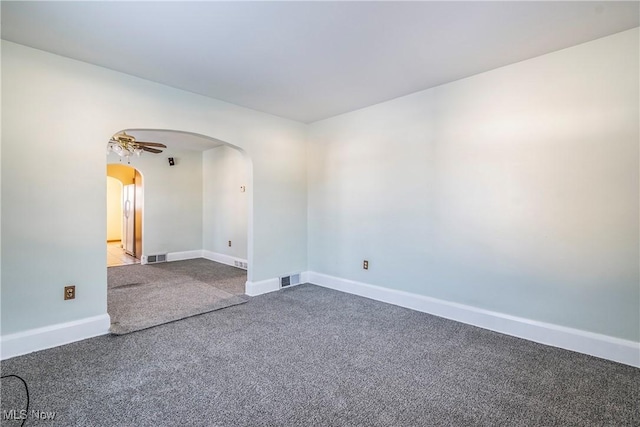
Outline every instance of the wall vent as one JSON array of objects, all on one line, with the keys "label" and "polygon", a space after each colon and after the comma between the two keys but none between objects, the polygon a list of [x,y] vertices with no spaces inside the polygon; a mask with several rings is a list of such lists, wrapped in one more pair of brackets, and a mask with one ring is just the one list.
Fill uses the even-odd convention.
[{"label": "wall vent", "polygon": [[248,267],[247,266],[247,262],[237,261],[238,260],[234,261],[234,266],[238,268],[245,269],[245,271]]},{"label": "wall vent", "polygon": [[293,285],[297,285],[300,284],[300,274],[291,274],[293,275],[280,277],[280,288],[285,287]]},{"label": "wall vent", "polygon": [[146,264],[162,263],[167,261],[167,255],[165,254],[159,254],[155,255],[147,255],[146,258]]}]

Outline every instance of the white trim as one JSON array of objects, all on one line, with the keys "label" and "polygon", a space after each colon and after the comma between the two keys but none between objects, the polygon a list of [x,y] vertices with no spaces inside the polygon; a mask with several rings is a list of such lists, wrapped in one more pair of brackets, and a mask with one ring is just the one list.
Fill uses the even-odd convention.
[{"label": "white trim", "polygon": [[640,367],[640,343],[609,336],[509,315],[411,293],[368,284],[309,271],[302,274],[306,282],[328,288],[388,303],[491,330],[536,342],[602,358],[633,366]]},{"label": "white trim", "polygon": [[300,275],[301,284],[308,283],[310,283],[310,275],[313,273],[308,271],[303,271]]},{"label": "white trim", "polygon": [[110,318],[108,314],[101,315],[24,331],[2,336],[0,339],[0,359],[3,360],[37,351],[59,346],[66,344],[109,333],[110,323]]},{"label": "white trim", "polygon": [[192,251],[171,252],[166,254],[167,256],[167,262],[194,259],[203,257],[203,250],[190,250]]},{"label": "white trim", "polygon": [[255,282],[251,282],[247,281],[245,287],[245,291],[246,295],[251,296],[255,296],[279,290],[280,289],[279,278],[274,278]]},{"label": "white trim", "polygon": [[238,268],[247,269],[242,267],[239,267],[234,263],[239,262],[246,264],[248,264],[247,260],[241,258],[235,257],[228,255],[207,250],[202,250],[202,257],[206,259],[220,263]]},{"label": "white trim", "polygon": [[[237,267],[235,264],[236,261],[248,264],[247,260],[240,258],[227,255],[206,250],[193,250],[189,251],[171,252],[165,254],[167,262],[203,258],[230,266]],[[142,264],[147,264],[147,255],[142,256]]]}]

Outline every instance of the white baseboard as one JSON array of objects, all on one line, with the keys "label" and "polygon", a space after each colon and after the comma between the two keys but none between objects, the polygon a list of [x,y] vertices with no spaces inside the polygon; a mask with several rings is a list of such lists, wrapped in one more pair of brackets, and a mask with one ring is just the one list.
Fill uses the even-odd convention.
[{"label": "white baseboard", "polygon": [[[171,252],[166,254],[167,262],[203,258],[217,262],[235,267],[237,267],[236,262],[241,262],[247,265],[247,260],[227,255],[206,250],[193,250],[189,251]],[[146,256],[142,256],[142,264],[146,264]]]},{"label": "white baseboard", "polygon": [[[301,282],[301,284],[307,283],[311,283],[310,280],[310,279],[312,272],[306,271],[305,271],[300,274]],[[314,274],[316,274],[315,272]]]},{"label": "white baseboard", "polygon": [[209,260],[228,265],[238,268],[246,269],[247,268],[237,266],[236,262],[244,263],[242,264],[246,265],[248,260],[224,254],[214,252],[206,250],[202,250],[202,257]]},{"label": "white baseboard", "polygon": [[0,339],[0,359],[3,360],[37,351],[59,346],[66,344],[109,333],[110,323],[110,318],[108,314],[101,315],[58,324],[48,326],[2,336]]},{"label": "white baseboard", "polygon": [[256,282],[251,282],[247,281],[245,287],[245,291],[246,295],[251,296],[255,296],[279,290],[280,286],[279,279],[277,278],[268,279]]},{"label": "white baseboard", "polygon": [[167,253],[167,262],[201,258],[203,257],[203,250],[192,250],[190,251],[173,252]]},{"label": "white baseboard", "polygon": [[640,343],[604,335],[509,315],[402,291],[377,286],[313,272],[306,272],[303,276],[307,282],[324,287],[361,296],[472,325],[536,342],[582,353],[637,367],[640,367]]}]

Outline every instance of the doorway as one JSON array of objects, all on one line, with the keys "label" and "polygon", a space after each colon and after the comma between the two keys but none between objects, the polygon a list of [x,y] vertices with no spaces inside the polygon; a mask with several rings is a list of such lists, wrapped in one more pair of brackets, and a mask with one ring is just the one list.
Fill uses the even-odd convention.
[{"label": "doorway", "polygon": [[[124,195],[130,194],[132,175],[134,184],[143,178],[132,166],[144,173],[144,190],[145,228],[144,251],[136,252],[143,265],[127,266],[107,269],[107,308],[112,321],[112,333],[124,333],[226,307],[229,302],[244,303],[251,250],[251,235],[252,165],[249,158],[242,150],[221,141],[195,134],[165,130],[126,129],[127,135],[137,140],[166,145],[165,158],[152,151],[135,158],[135,165],[123,165],[116,152],[109,154],[108,165],[113,170],[109,174],[115,176],[119,171]],[[141,212],[141,185],[134,198],[134,211]],[[127,227],[122,225],[123,249],[127,248]],[[132,209],[123,195],[121,211],[126,212]],[[148,310],[142,313],[138,308],[142,301],[149,301]],[[180,294],[176,295],[175,281],[181,281]],[[139,228],[135,238],[141,241]]]},{"label": "doorway", "polygon": [[120,167],[126,170],[139,170],[144,179],[144,230],[138,229],[137,235],[145,237],[137,243],[144,248],[136,253],[142,264],[189,259],[197,256],[245,270],[247,275],[246,283],[252,279],[252,252],[253,164],[247,153],[239,147],[221,140],[194,133],[172,130],[127,128],[119,131],[132,139],[148,144],[160,144],[166,149],[163,155],[155,151],[146,150],[140,157],[135,156],[129,161],[112,150],[107,154],[107,164],[111,167]]},{"label": "doorway", "polygon": [[107,267],[135,264],[139,264],[142,253],[142,219],[143,197],[143,181],[141,173],[133,167],[117,164],[107,164]]}]

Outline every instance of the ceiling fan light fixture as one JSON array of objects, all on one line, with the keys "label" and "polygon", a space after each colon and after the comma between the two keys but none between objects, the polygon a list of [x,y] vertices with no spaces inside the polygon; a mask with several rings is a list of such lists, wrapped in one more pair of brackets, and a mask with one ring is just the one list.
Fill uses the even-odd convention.
[{"label": "ceiling fan light fixture", "polygon": [[150,142],[136,141],[135,137],[128,135],[124,132],[113,135],[107,145],[107,155],[113,152],[121,157],[128,158],[134,154],[138,157],[142,155],[143,151],[147,151],[153,153],[159,153],[163,150],[159,148],[166,148],[166,145],[154,142]]}]

